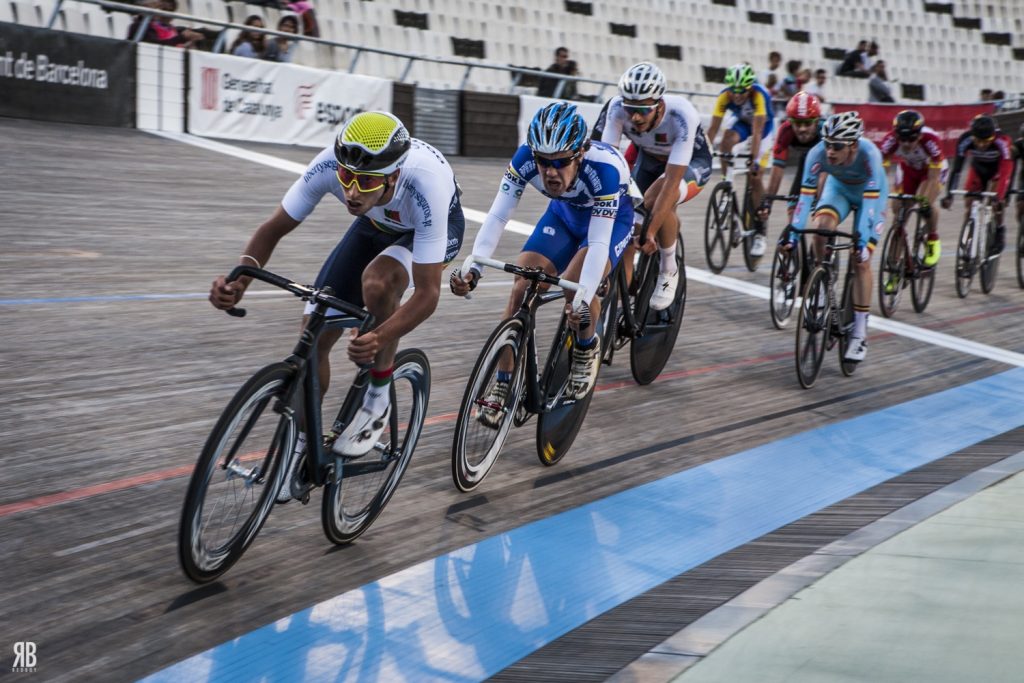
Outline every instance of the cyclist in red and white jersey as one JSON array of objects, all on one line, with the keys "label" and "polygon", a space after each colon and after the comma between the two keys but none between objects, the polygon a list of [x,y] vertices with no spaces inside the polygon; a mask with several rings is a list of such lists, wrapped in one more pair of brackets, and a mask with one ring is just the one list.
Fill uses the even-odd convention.
[{"label": "cyclist in red and white jersey", "polygon": [[[948,165],[941,148],[941,140],[935,131],[925,125],[924,117],[916,110],[903,110],[894,119],[892,128],[883,139],[879,146],[888,167],[893,156],[899,158],[893,185],[895,195],[902,193],[923,196],[928,201],[921,206],[920,213],[927,220],[929,231],[926,244],[926,253],[923,264],[929,267],[935,266],[940,259],[941,245],[937,229],[937,214],[932,207],[947,179]],[[894,212],[898,201],[894,199]]]},{"label": "cyclist in red and white jersey", "polygon": [[[786,108],[787,120],[781,124],[776,134],[773,149],[773,166],[767,191],[767,195],[777,195],[791,151],[798,156],[799,162],[789,194],[794,197],[787,205],[787,222],[791,224],[793,214],[800,192],[801,181],[807,152],[820,142],[822,124],[820,99],[813,94],[802,91],[795,94],[788,102]],[[766,226],[771,209],[771,201],[765,199],[759,209],[759,218]]]}]

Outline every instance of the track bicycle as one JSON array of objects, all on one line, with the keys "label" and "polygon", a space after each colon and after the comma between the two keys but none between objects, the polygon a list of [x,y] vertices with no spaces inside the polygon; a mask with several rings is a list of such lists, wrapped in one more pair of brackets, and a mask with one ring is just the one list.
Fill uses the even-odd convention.
[{"label": "track bicycle", "polygon": [[968,294],[975,274],[980,274],[982,292],[989,294],[995,286],[1000,254],[989,254],[989,246],[994,242],[996,226],[993,219],[992,200],[999,195],[994,192],[972,192],[954,189],[950,194],[981,199],[972,203],[969,215],[965,220],[959,236],[956,258],[955,286],[958,297],[965,298]]},{"label": "track bicycle", "polygon": [[[856,233],[807,228],[804,233],[826,237],[830,240],[825,246],[825,256],[814,268],[808,277],[800,307],[796,335],[795,357],[798,380],[803,388],[808,389],[813,386],[819,374],[825,353],[837,345],[842,373],[846,376],[853,375],[858,362],[845,360],[845,355],[852,332],[854,318],[853,303]],[[843,282],[842,291],[837,295],[836,288],[840,267],[836,254],[840,251],[848,251],[847,269]],[[838,238],[849,240],[839,243]]]},{"label": "track bicycle", "polygon": [[[529,268],[474,255],[471,259],[477,264],[498,269],[528,280],[529,285],[518,311],[497,326],[486,341],[468,380],[457,417],[452,450],[452,471],[454,483],[459,490],[467,492],[479,486],[494,464],[511,428],[522,426],[533,415],[537,415],[536,450],[540,462],[546,466],[555,465],[568,452],[581,426],[593,394],[593,387],[582,400],[564,396],[569,384],[574,338],[563,310],[547,357],[542,367],[538,361],[536,331],[537,310],[548,303],[564,300],[564,290],[578,291],[579,284],[545,273],[541,268]],[[507,394],[499,404],[490,400],[502,357],[508,358],[511,354],[513,362]],[[599,334],[609,326],[606,311],[602,311],[597,327]],[[497,424],[489,424],[484,411],[498,412]],[[543,285],[555,285],[561,290],[552,292],[542,290]]]},{"label": "track bicycle", "polygon": [[736,175],[749,173],[747,169],[734,169],[734,159],[750,158],[750,154],[737,154],[714,152],[713,156],[720,158],[724,161],[724,177],[713,188],[706,212],[704,230],[705,255],[710,270],[714,273],[721,273],[726,267],[731,250],[742,245],[745,265],[750,272],[755,272],[761,258],[750,254],[755,234],[754,225],[756,207],[753,206],[751,182],[748,177],[741,204],[735,190],[734,179]]},{"label": "track bicycle", "polygon": [[[422,429],[430,391],[430,367],[424,352],[410,348],[399,352],[394,363],[389,424],[371,452],[357,457],[335,455],[330,446],[360,408],[369,378],[368,368],[359,368],[328,434],[323,435],[316,349],[319,336],[325,329],[358,328],[361,334],[373,326],[374,319],[366,310],[333,296],[331,289],[298,284],[271,272],[250,266],[237,266],[227,278],[230,283],[245,275],[268,283],[316,304],[289,358],[258,370],[237,392],[222,413],[204,445],[189,484],[179,528],[179,558],[186,576],[201,584],[218,578],[240,559],[269,516],[281,485],[287,485],[293,498],[306,504],[314,487],[325,487],[320,517],[326,537],[336,544],[348,544],[367,530],[392,497],[410,461]],[[286,470],[301,430],[307,435],[304,454]],[[233,308],[226,312],[237,317],[245,316],[245,309]]]},{"label": "track bicycle", "polygon": [[639,247],[645,240],[649,215],[638,231],[634,228],[638,242],[631,277],[627,273],[626,262],[622,258],[602,284],[598,294],[602,297],[602,324],[601,328],[603,363],[611,366],[615,352],[630,344],[630,368],[635,381],[642,386],[653,382],[665,367],[677,339],[685,309],[687,286],[682,235],[677,235],[675,260],[679,278],[673,301],[666,309],[660,311],[650,308],[650,301],[660,270],[660,257],[657,253],[645,254]]},{"label": "track bicycle", "polygon": [[[927,197],[903,193],[890,195],[890,199],[899,201],[893,223],[886,234],[880,260],[878,285],[879,307],[884,317],[889,318],[893,316],[902,297],[902,292],[909,284],[914,311],[921,314],[928,305],[934,285],[935,267],[923,265],[927,250],[928,222],[921,214],[921,208],[927,205]],[[912,233],[908,233],[908,227],[912,229]]]}]

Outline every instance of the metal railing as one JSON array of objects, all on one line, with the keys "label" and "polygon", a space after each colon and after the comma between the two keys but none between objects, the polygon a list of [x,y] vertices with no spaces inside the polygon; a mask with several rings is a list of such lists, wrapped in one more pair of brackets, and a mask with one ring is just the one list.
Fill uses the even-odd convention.
[{"label": "metal railing", "polygon": [[[596,98],[599,102],[607,87],[617,87],[617,81],[559,74],[541,70],[483,61],[470,61],[466,59],[436,57],[348,43],[265,28],[259,28],[237,23],[107,0],[76,0],[83,3],[98,5],[106,10],[144,16],[131,40],[136,43],[140,42],[154,16],[177,19],[194,24],[212,25],[226,29],[235,29],[355,51],[348,65],[348,73],[354,73],[362,53],[372,53],[407,60],[397,81],[405,82],[416,62],[427,62],[465,68],[458,89],[465,90],[473,70],[478,69],[503,71],[510,74],[509,94],[513,94],[523,76],[533,76],[546,79],[559,79],[553,97],[558,99],[569,81],[600,86]],[[47,24],[47,28],[54,28],[64,0],[58,0]],[[226,31],[222,31],[214,43],[212,52],[222,52],[226,41]],[[718,95],[676,90],[667,91],[692,97],[714,97]]]}]

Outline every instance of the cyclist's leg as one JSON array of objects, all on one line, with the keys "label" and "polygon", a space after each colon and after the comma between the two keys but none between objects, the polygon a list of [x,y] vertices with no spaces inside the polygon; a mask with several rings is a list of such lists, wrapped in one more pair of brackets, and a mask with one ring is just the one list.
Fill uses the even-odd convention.
[{"label": "cyclist's leg", "polygon": [[[637,211],[634,217],[634,222],[637,226],[637,232],[642,227],[645,217],[653,207],[657,194],[657,190],[652,190],[652,187],[664,171],[665,164],[647,155],[640,149],[637,158],[632,170],[632,176],[644,197],[643,211]],[[625,260],[624,266],[627,286],[632,283],[633,267],[634,263],[635,245],[630,242],[623,256]]]},{"label": "cyclist's leg", "polygon": [[855,229],[857,239],[855,260],[855,276],[853,297],[854,323],[851,342],[848,347],[846,356],[847,360],[863,360],[866,353],[866,340],[873,280],[871,266],[871,256],[883,232],[886,215],[887,188],[883,187],[877,191],[871,190],[863,192],[856,218],[857,222]]},{"label": "cyclist's leg", "polygon": [[760,205],[764,195],[763,178],[766,171],[771,168],[773,156],[772,152],[774,139],[774,131],[770,131],[762,138],[759,158],[752,160],[748,182],[751,188],[751,211],[754,218],[754,227],[761,236],[765,234],[764,223],[757,218],[757,209]]},{"label": "cyclist's leg", "polygon": [[[838,226],[849,214],[852,208],[849,198],[844,190],[844,185],[831,176],[827,176],[811,220],[813,227],[817,229],[835,230]],[[812,242],[812,247],[815,263],[819,263],[823,258],[827,238],[816,234]]]},{"label": "cyclist's leg", "polygon": [[[1005,244],[1004,206],[996,199],[993,203],[992,219],[996,227],[993,243],[989,245],[989,253],[995,255],[999,254],[1004,250]],[[988,191],[996,192],[1000,183],[1000,177],[998,173],[992,177],[988,183]]]},{"label": "cyclist's leg", "polygon": [[[978,174],[973,166],[969,166],[964,183],[964,190],[968,192],[979,192],[984,190],[987,184],[985,180]],[[973,197],[964,197],[964,215],[963,222],[966,222],[970,216],[972,206],[975,200]],[[984,229],[984,226],[976,226],[976,229]]]},{"label": "cyclist's leg", "polygon": [[[722,153],[727,154],[732,153],[735,146],[745,141],[750,136],[750,126],[741,121],[737,120],[732,126],[723,132],[722,139],[719,148]],[[725,173],[727,168],[726,162],[723,158],[722,163],[722,172]]]}]

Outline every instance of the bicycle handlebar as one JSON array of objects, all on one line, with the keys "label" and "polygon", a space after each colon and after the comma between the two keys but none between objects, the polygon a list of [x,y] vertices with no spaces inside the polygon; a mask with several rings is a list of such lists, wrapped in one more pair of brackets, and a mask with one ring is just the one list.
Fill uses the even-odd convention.
[{"label": "bicycle handlebar", "polygon": [[473,254],[470,259],[475,263],[507,272],[527,279],[557,286],[563,289],[580,291],[580,284],[550,275],[539,269],[527,268],[498,260],[480,256]]},{"label": "bicycle handlebar", "polygon": [[905,193],[897,193],[889,195],[889,199],[898,200],[911,200],[919,202],[927,201],[927,198],[921,195],[917,195]]},{"label": "bicycle handlebar", "polygon": [[798,196],[789,194],[783,195],[772,195],[766,194],[762,196],[762,201],[789,201],[796,200]]},{"label": "bicycle handlebar", "polygon": [[[233,282],[244,276],[260,280],[272,285],[290,292],[301,298],[312,300],[318,303],[324,303],[363,322],[372,324],[372,316],[367,310],[337,298],[321,289],[306,285],[301,285],[269,271],[247,265],[237,265],[227,277],[227,282]],[[234,307],[225,311],[230,315],[237,317],[244,317],[247,309]]]},{"label": "bicycle handlebar", "polygon": [[786,226],[794,231],[799,232],[827,237],[842,237],[852,240],[856,237],[852,234],[836,230],[830,230],[815,228],[806,228],[802,230],[798,230],[790,226]]},{"label": "bicycle handlebar", "polygon": [[730,153],[714,151],[712,153],[713,156],[729,160],[737,158],[749,158],[752,156],[748,153]]},{"label": "bicycle handlebar", "polygon": [[949,193],[952,195],[961,195],[967,197],[972,197],[991,198],[998,197],[998,193],[994,192],[964,191],[966,190],[953,190]]}]

